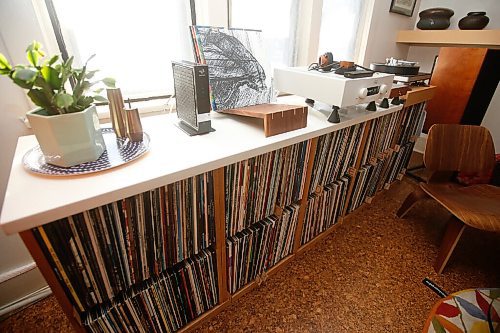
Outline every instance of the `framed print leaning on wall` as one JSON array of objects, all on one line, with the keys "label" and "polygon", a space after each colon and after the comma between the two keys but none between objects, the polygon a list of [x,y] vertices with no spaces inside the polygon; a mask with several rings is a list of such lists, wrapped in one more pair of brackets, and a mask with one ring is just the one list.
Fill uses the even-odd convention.
[{"label": "framed print leaning on wall", "polygon": [[390,8],[390,12],[396,13],[408,16],[412,17],[414,9],[415,8],[416,0],[392,0]]}]

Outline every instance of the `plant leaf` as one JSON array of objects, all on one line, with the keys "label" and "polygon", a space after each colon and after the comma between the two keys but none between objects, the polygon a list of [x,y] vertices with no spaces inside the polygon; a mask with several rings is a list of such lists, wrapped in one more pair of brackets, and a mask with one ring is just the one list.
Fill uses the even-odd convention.
[{"label": "plant leaf", "polygon": [[86,75],[85,76],[86,79],[91,79],[95,74],[95,73],[99,71],[100,70],[95,70],[91,71],[88,71]]},{"label": "plant leaf", "polygon": [[20,87],[24,89],[31,89],[33,87],[33,83],[29,83],[25,81],[17,79],[13,77],[12,78],[13,82]]},{"label": "plant leaf", "polygon": [[72,105],[73,103],[73,96],[69,94],[65,93],[60,93],[55,96],[55,100],[56,104],[59,108],[66,108]]},{"label": "plant leaf", "polygon": [[26,55],[29,62],[33,67],[37,67],[39,59],[39,55],[37,51],[35,51],[31,50],[33,51],[28,51]]},{"label": "plant leaf", "polygon": [[93,91],[95,94],[100,94],[104,89],[105,88],[99,88]]},{"label": "plant leaf", "polygon": [[57,114],[57,112],[53,113],[50,112],[55,109],[52,106],[50,101],[42,91],[43,90],[37,89],[32,89],[28,92],[27,96],[28,95],[35,105],[39,106],[46,110],[50,114]]},{"label": "plant leaf", "polygon": [[0,54],[0,69],[6,69],[11,70],[12,68],[5,56],[1,53]]},{"label": "plant leaf", "polygon": [[105,97],[98,95],[96,95],[92,97],[97,101],[102,102],[108,102],[108,101]]},{"label": "plant leaf", "polygon": [[59,72],[53,68],[48,66],[44,66],[41,68],[41,72],[42,76],[46,82],[48,82],[53,90],[58,90],[61,85],[61,79],[59,76]]},{"label": "plant leaf", "polygon": [[95,54],[94,54],[90,56],[87,60],[84,66],[86,67],[89,61],[95,57],[97,55]]},{"label": "plant leaf", "polygon": [[85,109],[93,103],[94,99],[90,96],[83,96],[79,98],[77,102],[77,105],[82,106],[84,110]]},{"label": "plant leaf", "polygon": [[38,74],[37,71],[31,68],[16,68],[12,76],[15,79],[23,81],[27,83],[33,83],[36,78]]},{"label": "plant leaf", "polygon": [[37,67],[38,65],[39,58],[43,57],[45,55],[43,51],[41,49],[42,45],[38,42],[37,41],[33,41],[26,49],[27,57],[28,60],[32,66]]},{"label": "plant leaf", "polygon": [[108,87],[115,88],[116,80],[113,78],[108,77],[103,79],[102,78],[102,82]]},{"label": "plant leaf", "polygon": [[59,55],[55,55],[52,57],[48,60],[47,60],[45,64],[48,66],[50,66],[54,64],[59,58]]},{"label": "plant leaf", "polygon": [[69,69],[71,68],[74,58],[72,55],[64,64],[65,67]]}]

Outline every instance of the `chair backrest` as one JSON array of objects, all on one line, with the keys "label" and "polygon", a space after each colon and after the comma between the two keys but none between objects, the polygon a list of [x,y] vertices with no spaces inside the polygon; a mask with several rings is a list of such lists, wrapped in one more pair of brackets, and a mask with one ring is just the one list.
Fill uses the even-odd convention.
[{"label": "chair backrest", "polygon": [[429,129],[426,147],[424,155],[424,163],[427,169],[434,171],[452,171],[475,172],[481,173],[490,171],[494,168],[495,160],[495,150],[491,135],[487,129],[480,126],[449,124],[435,124]]}]

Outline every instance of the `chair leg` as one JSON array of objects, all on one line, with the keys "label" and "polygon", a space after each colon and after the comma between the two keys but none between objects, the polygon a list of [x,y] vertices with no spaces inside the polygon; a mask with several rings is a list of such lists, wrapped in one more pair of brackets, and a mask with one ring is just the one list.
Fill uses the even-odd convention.
[{"label": "chair leg", "polygon": [[416,188],[413,192],[409,194],[399,209],[396,214],[397,217],[402,218],[406,215],[408,211],[412,208],[415,203],[422,199],[427,197],[427,195],[420,187]]},{"label": "chair leg", "polygon": [[434,265],[435,271],[439,274],[441,274],[457,244],[464,230],[466,225],[464,223],[454,216],[452,216],[449,220],[447,224],[445,233],[443,238],[441,244],[438,256]]}]

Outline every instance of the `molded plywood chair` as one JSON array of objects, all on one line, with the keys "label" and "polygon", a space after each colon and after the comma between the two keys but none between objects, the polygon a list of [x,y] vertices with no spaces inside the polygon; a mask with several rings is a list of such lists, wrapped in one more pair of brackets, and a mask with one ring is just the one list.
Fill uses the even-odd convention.
[{"label": "molded plywood chair", "polygon": [[419,187],[407,197],[397,213],[397,217],[403,217],[418,200],[429,197],[435,200],[450,212],[452,216],[448,222],[439,253],[434,267],[438,274],[442,272],[447,262],[466,226],[472,227],[487,231],[500,232],[500,188],[484,184],[465,187],[446,181],[454,171],[473,172],[484,173],[492,170],[495,162],[495,151],[490,133],[486,128],[478,126],[447,124],[436,124],[431,127],[428,134],[427,143],[424,155],[424,164],[433,174],[428,183],[420,183]]}]

